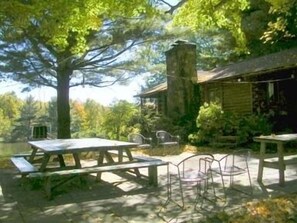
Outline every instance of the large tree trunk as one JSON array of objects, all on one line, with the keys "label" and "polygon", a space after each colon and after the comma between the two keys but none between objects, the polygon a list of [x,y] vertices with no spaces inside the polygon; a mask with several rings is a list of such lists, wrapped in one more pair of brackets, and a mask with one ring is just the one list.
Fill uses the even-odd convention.
[{"label": "large tree trunk", "polygon": [[70,125],[70,115],[69,94],[69,88],[70,76],[73,72],[66,69],[61,69],[58,74],[57,93],[57,113],[58,119],[57,134],[57,138],[60,139],[64,139],[71,138]]}]

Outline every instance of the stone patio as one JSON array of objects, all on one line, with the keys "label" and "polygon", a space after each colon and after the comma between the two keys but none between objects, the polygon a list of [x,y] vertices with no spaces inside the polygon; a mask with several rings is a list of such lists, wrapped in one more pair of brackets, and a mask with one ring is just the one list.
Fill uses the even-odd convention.
[{"label": "stone patio", "polygon": [[[95,181],[92,177],[88,177],[87,183],[82,185],[75,181],[60,188],[55,193],[55,197],[52,201],[47,200],[39,182],[27,183],[20,185],[20,179],[15,174],[15,169],[0,169],[0,223],[39,223],[56,222],[54,223],[77,222],[92,223],[105,222],[196,222],[205,215],[210,215],[219,211],[231,211],[240,207],[246,202],[278,195],[297,192],[297,173],[296,165],[288,166],[286,172],[286,183],[285,187],[278,186],[278,170],[265,168],[264,171],[263,184],[259,185],[256,180],[258,168],[258,159],[251,157],[250,164],[250,168],[253,184],[254,194],[252,197],[234,190],[228,190],[227,199],[217,199],[216,204],[205,200],[201,209],[199,204],[195,210],[191,196],[192,191],[189,191],[189,199],[186,199],[186,207],[183,211],[175,202],[170,202],[165,206],[167,198],[167,167],[159,167],[159,188],[149,187],[144,179],[137,179],[125,173],[118,175],[110,173],[103,173],[103,181],[99,183]],[[156,157],[167,161],[176,162],[184,157],[190,155],[190,153],[184,153],[177,156]],[[218,179],[214,178],[217,188],[217,195],[223,197],[222,188]],[[244,190],[247,183],[247,177],[241,177],[238,183]],[[174,189],[174,200],[180,203],[178,190]],[[224,154],[215,154],[216,159],[220,157]],[[86,161],[87,164],[92,161]]]}]

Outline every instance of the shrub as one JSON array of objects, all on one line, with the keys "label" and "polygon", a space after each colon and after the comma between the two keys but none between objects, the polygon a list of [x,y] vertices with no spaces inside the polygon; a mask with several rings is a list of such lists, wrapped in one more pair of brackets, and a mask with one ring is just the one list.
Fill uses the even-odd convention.
[{"label": "shrub", "polygon": [[253,114],[251,115],[247,115],[240,118],[239,126],[238,129],[237,134],[240,138],[241,143],[242,142],[251,142],[253,137],[254,136],[261,135],[270,134],[272,130],[272,125],[269,121],[264,115],[259,114],[257,115]]},{"label": "shrub", "polygon": [[198,132],[189,136],[189,141],[195,144],[198,143],[198,144],[202,144],[210,142],[212,139],[218,135],[222,135],[223,125],[223,112],[220,105],[216,103],[204,103],[204,105],[200,107],[200,108],[197,119],[196,120],[196,125],[198,129]]},{"label": "shrub", "polygon": [[196,120],[196,124],[198,128],[198,132],[193,134],[189,135],[189,140],[191,143],[200,145],[209,143],[219,136],[230,135],[239,136],[239,143],[246,143],[252,141],[252,137],[258,135],[263,134],[267,134],[271,132],[272,126],[266,117],[262,115],[247,115],[241,116],[234,113],[224,112],[221,107],[218,103],[212,103],[208,104],[206,103],[202,106],[201,106]]}]

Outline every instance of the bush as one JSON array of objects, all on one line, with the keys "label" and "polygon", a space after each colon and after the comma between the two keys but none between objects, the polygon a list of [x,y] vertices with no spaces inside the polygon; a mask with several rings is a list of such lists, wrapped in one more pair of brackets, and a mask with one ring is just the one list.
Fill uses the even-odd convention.
[{"label": "bush", "polygon": [[256,136],[263,134],[263,135],[270,134],[272,130],[272,125],[267,118],[263,115],[258,114],[260,115],[251,114],[253,115],[249,115],[241,117],[239,123],[237,134],[240,138],[241,143],[242,142],[251,142],[253,137]]},{"label": "bush", "polygon": [[249,115],[241,116],[234,113],[226,112],[223,111],[221,106],[217,103],[206,103],[202,106],[201,106],[196,120],[196,124],[198,128],[198,132],[193,134],[189,135],[189,141],[193,144],[203,145],[211,142],[219,136],[239,136],[239,143],[243,143],[250,142],[253,136],[262,134],[266,134],[271,132],[272,126],[269,122],[267,118],[262,115]]}]

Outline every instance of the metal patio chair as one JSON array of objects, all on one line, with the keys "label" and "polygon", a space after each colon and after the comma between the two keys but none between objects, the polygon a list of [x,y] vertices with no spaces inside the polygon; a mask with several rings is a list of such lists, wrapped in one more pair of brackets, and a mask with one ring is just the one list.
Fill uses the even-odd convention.
[{"label": "metal patio chair", "polygon": [[139,144],[138,148],[147,149],[153,148],[152,147],[152,138],[150,138],[146,137],[141,134],[137,133],[132,133],[128,135],[128,141],[131,142],[137,143]]},{"label": "metal patio chair", "polygon": [[[226,198],[226,187],[224,181],[224,177],[229,177],[229,180],[230,188],[235,189],[244,193],[251,195],[253,194],[253,190],[251,178],[248,163],[250,155],[250,150],[244,149],[240,149],[242,150],[237,150],[230,154],[223,156],[221,159],[217,160],[215,159],[212,166],[211,171],[213,173],[217,174],[221,177],[224,193]],[[235,187],[234,178],[239,176],[241,175],[245,175],[247,176],[250,189],[250,193],[249,193],[245,190],[239,189],[237,185],[237,187]]]},{"label": "metal patio chair", "polygon": [[167,147],[168,146],[175,146],[179,147],[179,145],[180,137],[177,135],[173,135],[168,132],[167,132],[163,130],[160,130],[156,132],[157,144],[159,146]]},{"label": "metal patio chair", "polygon": [[[197,198],[202,197],[201,207],[202,207],[204,198],[210,200],[207,195],[207,193],[209,186],[209,179],[211,179],[212,187],[215,196],[215,191],[211,172],[209,171],[211,167],[214,157],[210,154],[196,154],[185,158],[178,163],[177,164],[169,163],[168,170],[168,197],[166,205],[170,200],[177,204],[183,209],[185,205],[185,190],[194,188],[197,192],[195,200],[195,207],[196,207],[199,199]],[[176,182],[178,182],[178,189],[180,192],[181,197],[182,205],[172,199],[173,185]],[[174,177],[177,181],[173,181]]]}]

